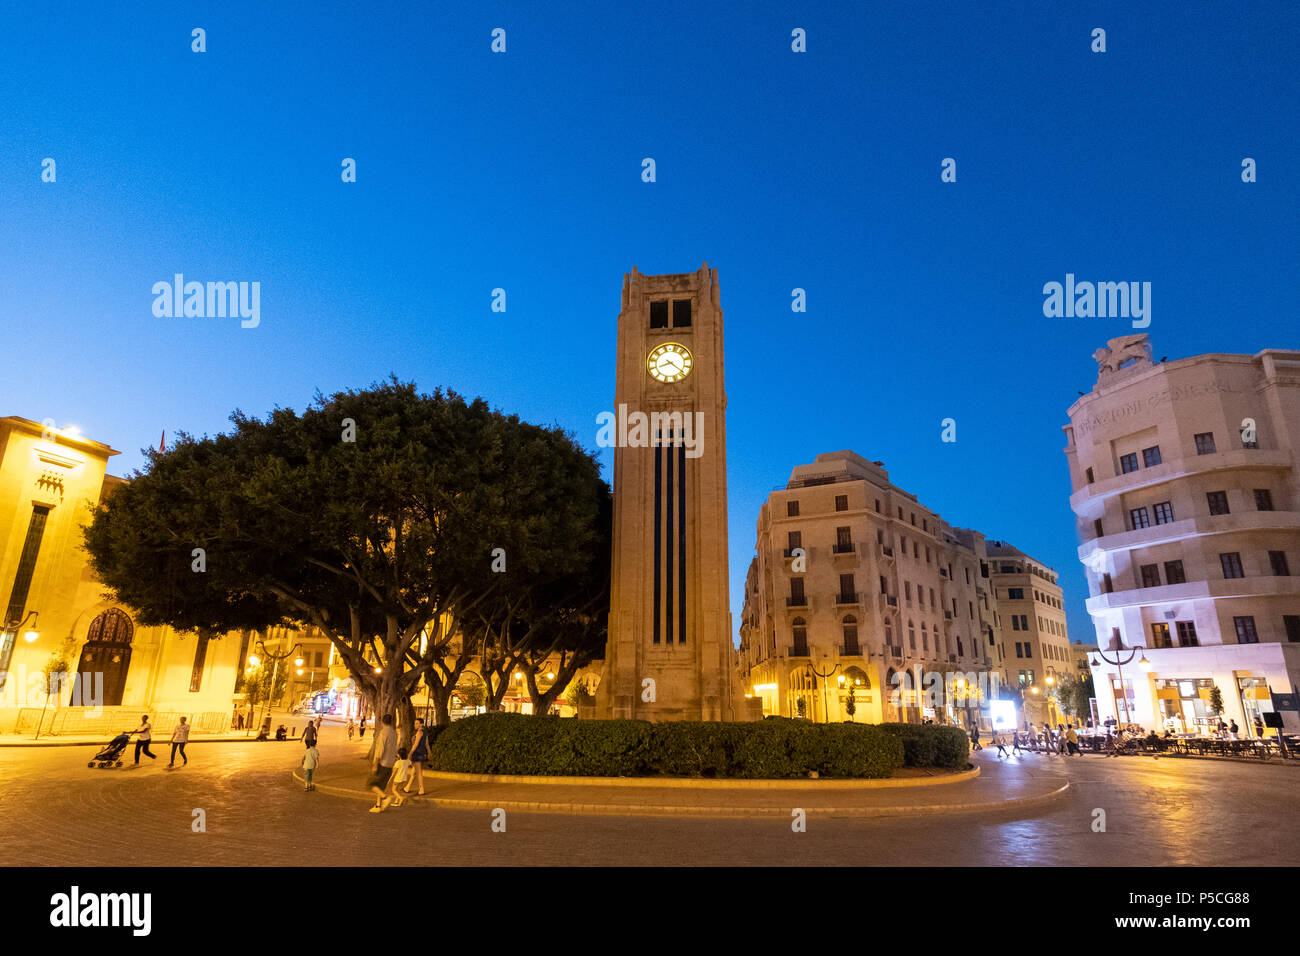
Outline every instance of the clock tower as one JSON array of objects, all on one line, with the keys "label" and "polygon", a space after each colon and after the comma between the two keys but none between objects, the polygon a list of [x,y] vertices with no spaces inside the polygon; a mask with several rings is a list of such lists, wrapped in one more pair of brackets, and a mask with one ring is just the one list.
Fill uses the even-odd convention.
[{"label": "clock tower", "polygon": [[618,427],[613,470],[614,507],[611,602],[604,674],[598,689],[598,712],[602,717],[662,720],[735,720],[732,710],[732,632],[729,608],[723,321],[717,274],[705,264],[695,273],[648,276],[634,270],[624,276],[621,311],[618,319],[615,406]]}]

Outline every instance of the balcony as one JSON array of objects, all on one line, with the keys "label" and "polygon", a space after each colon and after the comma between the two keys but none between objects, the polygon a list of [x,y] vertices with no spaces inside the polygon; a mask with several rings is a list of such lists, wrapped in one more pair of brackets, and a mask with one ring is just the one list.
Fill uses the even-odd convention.
[{"label": "balcony", "polygon": [[1285,451],[1270,449],[1230,449],[1208,455],[1193,455],[1180,458],[1167,458],[1159,465],[1104,479],[1085,485],[1070,496],[1070,505],[1075,514],[1090,520],[1101,517],[1105,500],[1118,495],[1196,475],[1241,468],[1289,470],[1294,466],[1291,458]]},{"label": "balcony", "polygon": [[805,557],[808,553],[807,550],[800,546],[793,549],[789,548],[783,549],[782,553],[784,558],[789,559],[795,556],[793,553],[796,549],[802,552]]},{"label": "balcony", "polygon": [[857,555],[856,545],[850,544],[845,545],[837,543],[832,548],[832,554],[833,560],[846,561],[849,559],[856,559]]},{"label": "balcony", "polygon": [[879,545],[879,549],[882,556],[889,559],[894,559],[894,550],[891,546]]},{"label": "balcony", "polygon": [[793,645],[787,648],[786,658],[805,658],[809,657],[809,647],[807,643]]},{"label": "balcony", "polygon": [[1223,515],[1200,515],[1150,527],[1105,535],[1080,545],[1077,552],[1081,562],[1088,566],[1102,554],[1157,546],[1194,536],[1269,530],[1300,530],[1300,511],[1267,511],[1245,510]]},{"label": "balcony", "polygon": [[841,656],[849,656],[858,657],[863,656],[860,644],[855,642],[855,643],[841,645],[839,649]]},{"label": "balcony", "polygon": [[953,621],[953,615],[950,610],[944,610],[944,617],[946,621]]},{"label": "balcony", "polygon": [[1088,598],[1085,605],[1091,614],[1110,609],[1183,602],[1209,598],[1215,599],[1272,596],[1300,596],[1300,576],[1253,575],[1241,578],[1204,580],[1157,587],[1118,590]]},{"label": "balcony", "polygon": [[898,608],[898,600],[897,596],[889,595],[882,595],[884,606],[892,608]]},{"label": "balcony", "polygon": [[941,567],[939,570],[939,574],[941,578],[945,579],[949,578],[948,577],[947,569]]},{"label": "balcony", "polygon": [[785,599],[786,608],[808,608],[808,601],[806,596],[790,596]]}]

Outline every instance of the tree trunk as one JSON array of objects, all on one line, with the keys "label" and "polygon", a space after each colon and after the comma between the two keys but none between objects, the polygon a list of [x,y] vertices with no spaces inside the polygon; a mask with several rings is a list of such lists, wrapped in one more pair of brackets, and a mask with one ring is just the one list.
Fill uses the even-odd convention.
[{"label": "tree trunk", "polygon": [[451,688],[440,682],[429,692],[433,699],[433,722],[435,727],[446,727],[451,721]]}]

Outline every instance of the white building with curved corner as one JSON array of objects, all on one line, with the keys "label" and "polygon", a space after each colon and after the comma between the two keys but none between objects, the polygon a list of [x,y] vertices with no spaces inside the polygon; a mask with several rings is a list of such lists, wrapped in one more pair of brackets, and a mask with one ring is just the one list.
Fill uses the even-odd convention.
[{"label": "white building with curved corner", "polygon": [[1224,701],[1222,718],[1253,734],[1257,716],[1266,724],[1272,711],[1282,714],[1288,728],[1300,729],[1294,694],[1300,682],[1300,484],[1296,463],[1300,442],[1300,351],[1267,349],[1254,355],[1210,354],[1153,363],[1146,336],[1129,336],[1098,352],[1099,376],[1092,390],[1070,406],[1064,428],[1081,562],[1086,568],[1090,594],[1087,604],[1101,652],[1089,655],[1100,715],[1176,732],[1202,730],[1219,719],[1209,702],[1216,686]]}]

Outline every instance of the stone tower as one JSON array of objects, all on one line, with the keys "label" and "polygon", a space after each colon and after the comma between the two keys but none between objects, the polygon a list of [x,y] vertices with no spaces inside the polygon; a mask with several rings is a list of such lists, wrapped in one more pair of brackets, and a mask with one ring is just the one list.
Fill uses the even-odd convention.
[{"label": "stone tower", "polygon": [[618,327],[615,400],[614,505],[611,607],[604,674],[598,692],[598,712],[602,717],[662,720],[732,720],[732,634],[729,609],[723,321],[717,274],[705,264],[695,273],[648,276],[634,270],[624,278]]}]

